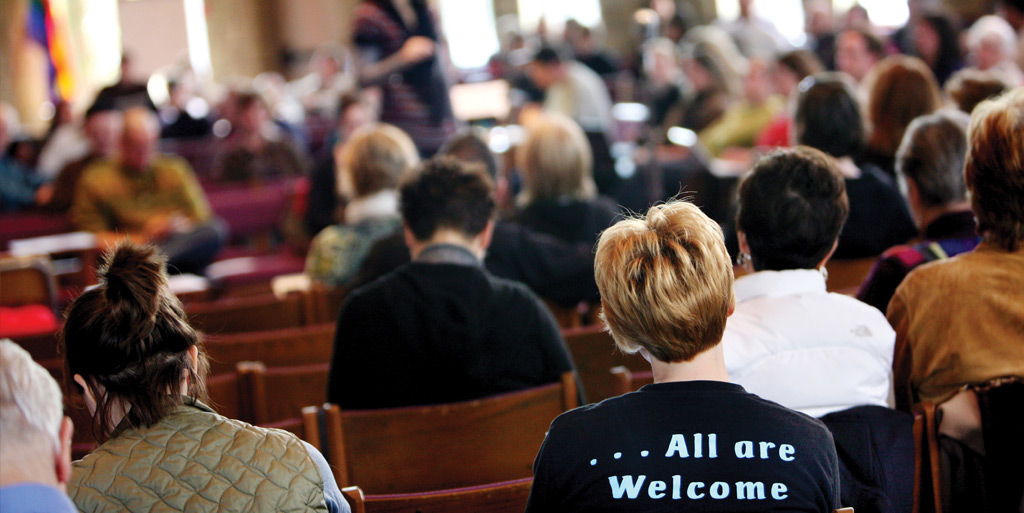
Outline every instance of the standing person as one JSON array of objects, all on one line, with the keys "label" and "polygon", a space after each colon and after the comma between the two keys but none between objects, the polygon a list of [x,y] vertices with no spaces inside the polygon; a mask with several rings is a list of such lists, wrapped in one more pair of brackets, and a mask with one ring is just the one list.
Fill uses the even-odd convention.
[{"label": "standing person", "polygon": [[159,125],[155,113],[143,107],[136,107],[124,112],[119,156],[101,161],[83,171],[70,210],[72,221],[78,229],[96,233],[102,245],[109,246],[123,238],[156,244],[168,256],[170,265],[180,272],[201,272],[214,257],[226,239],[226,227],[222,221],[214,217],[205,196],[188,164],[180,158],[156,153]]},{"label": "standing person", "polygon": [[358,82],[360,87],[379,86],[381,94],[379,121],[395,125],[409,134],[422,156],[428,157],[434,154],[455,131],[456,127],[448,93],[448,84],[443,69],[444,63],[442,37],[434,16],[425,0],[364,0],[355,11],[353,25],[353,39],[357,55]]},{"label": "standing person", "polygon": [[466,167],[455,159],[443,158],[428,161],[405,179],[400,187],[403,227],[412,262],[352,293],[342,307],[338,321],[328,386],[328,400],[347,409],[371,409],[463,401],[559,381],[560,375],[573,367],[556,322],[542,302],[523,284],[494,277],[483,268],[482,260],[493,236],[495,204],[491,182],[482,169]]},{"label": "standing person", "polygon": [[720,227],[691,203],[672,202],[650,208],[645,218],[623,220],[603,233],[596,252],[595,277],[601,292],[604,322],[620,350],[640,354],[650,362],[655,382],[635,392],[565,412],[553,422],[536,459],[527,512],[569,512],[784,511],[827,512],[839,507],[839,466],[833,438],[822,422],[761,398],[728,381],[721,339],[727,319],[734,307],[733,274]]},{"label": "standing person", "polygon": [[71,474],[71,442],[73,426],[70,419],[63,415],[62,395],[58,385],[45,369],[33,361],[26,351],[8,339],[2,339],[0,343],[0,511],[7,513],[29,513],[33,512],[70,513],[78,511],[64,493]]},{"label": "standing person", "polygon": [[202,512],[313,511],[339,513],[349,510],[321,453],[292,434],[282,430],[257,427],[219,415],[205,404],[207,363],[200,334],[190,327],[179,299],[169,290],[164,261],[154,248],[125,242],[106,252],[98,271],[99,285],[81,294],[69,307],[59,342],[69,376],[82,392],[101,446],[74,464],[67,491],[80,512],[124,512],[137,513],[164,510]]}]

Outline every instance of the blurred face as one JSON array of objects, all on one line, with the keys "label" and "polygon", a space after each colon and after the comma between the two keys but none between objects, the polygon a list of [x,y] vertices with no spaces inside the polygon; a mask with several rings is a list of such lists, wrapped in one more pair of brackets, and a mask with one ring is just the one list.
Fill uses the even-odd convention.
[{"label": "blurred face", "polygon": [[122,136],[121,143],[121,154],[122,162],[126,167],[138,170],[142,170],[148,167],[156,153],[157,134],[153,131],[143,128],[130,131],[125,131]]},{"label": "blurred face", "polygon": [[788,98],[799,82],[799,78],[797,74],[785,66],[780,65],[776,65],[773,74],[773,85],[775,93]]},{"label": "blurred face", "polygon": [[542,89],[547,89],[558,80],[557,65],[534,62],[527,67],[529,78],[533,81],[536,86]]},{"label": "blurred face", "polygon": [[115,112],[103,112],[94,115],[88,118],[85,125],[85,133],[94,152],[106,156],[112,155],[117,147],[117,143],[121,135],[121,127],[120,116]]},{"label": "blurred face", "polygon": [[915,47],[919,56],[926,62],[930,64],[934,64],[938,58],[941,43],[939,35],[933,27],[928,23],[924,21],[919,21],[914,26],[913,34]]},{"label": "blurred face", "polygon": [[971,48],[971,59],[977,68],[984,71],[1000,64],[1003,59],[1002,45],[1001,45],[998,37],[986,37],[977,45]]},{"label": "blurred face", "polygon": [[852,31],[848,31],[841,34],[837,42],[836,61],[838,70],[850,74],[858,83],[864,78],[877,61],[876,57],[870,53],[866,42],[860,34]]},{"label": "blurred face", "polygon": [[269,115],[266,109],[258,102],[254,102],[239,113],[239,128],[243,131],[248,133],[257,132],[261,129],[262,125],[269,119]]},{"label": "blurred face", "polygon": [[372,121],[372,117],[370,111],[365,105],[357,103],[347,108],[341,118],[339,125],[339,130],[341,141],[347,140],[356,129],[366,125]]},{"label": "blurred face", "polygon": [[712,83],[712,78],[709,72],[699,63],[693,59],[686,59],[683,63],[684,74],[686,74],[695,90],[699,92],[704,91],[711,87]]},{"label": "blurred face", "polygon": [[766,100],[771,94],[773,89],[767,66],[763,60],[759,59],[750,60],[748,73],[745,78],[743,84],[745,97],[751,104],[758,104]]}]

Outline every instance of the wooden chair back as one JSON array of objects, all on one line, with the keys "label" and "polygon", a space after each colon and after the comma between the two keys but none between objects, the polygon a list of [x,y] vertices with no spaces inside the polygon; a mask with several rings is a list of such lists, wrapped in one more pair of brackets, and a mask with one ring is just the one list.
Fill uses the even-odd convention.
[{"label": "wooden chair back", "polygon": [[237,371],[215,374],[206,380],[206,384],[210,407],[223,416],[248,422],[252,422],[253,418],[249,402],[245,397],[248,393],[244,388],[244,384]]},{"label": "wooden chair back", "polygon": [[60,359],[58,352],[58,333],[53,332],[33,335],[24,335],[12,336],[11,339],[27,351],[32,357],[36,361],[41,363],[41,360]]},{"label": "wooden chair back", "polygon": [[615,384],[615,394],[620,395],[636,391],[646,385],[653,383],[653,374],[650,369],[638,371],[633,371],[623,366],[618,366],[613,368],[609,371]]},{"label": "wooden chair back", "polygon": [[416,493],[365,496],[360,488],[356,486],[343,488],[342,492],[353,513],[475,513],[479,512],[498,513],[520,513],[525,510],[533,478],[524,478],[515,480],[463,488]]},{"label": "wooden chair back", "polygon": [[578,405],[576,386],[572,373],[566,372],[557,383],[460,403],[387,409],[342,411],[337,405],[304,408],[305,439],[322,450],[335,471],[338,484],[343,487],[355,484],[375,494],[408,493],[464,487],[532,476],[532,464],[552,420],[561,413]]},{"label": "wooden chair back", "polygon": [[303,365],[330,361],[332,353],[335,324],[332,323],[268,331],[208,336],[204,342],[204,348],[208,357],[212,375],[235,371],[236,364],[243,361],[259,361],[270,367],[277,367]]},{"label": "wooden chair back", "polygon": [[8,257],[0,258],[0,306],[19,306],[31,304],[42,304],[56,310],[58,303],[58,296],[56,278],[57,272],[49,258],[45,256],[27,256],[23,257]]},{"label": "wooden chair back", "polygon": [[341,307],[348,294],[348,289],[341,287],[329,287],[319,284],[314,284],[309,291],[307,296],[314,321],[318,323],[331,323],[332,325],[337,322]]},{"label": "wooden chair back", "polygon": [[843,260],[830,259],[826,264],[825,268],[828,272],[827,285],[827,291],[855,296],[861,284],[867,277],[877,259],[873,257]]},{"label": "wooden chair back", "polygon": [[301,295],[291,295],[280,299],[271,294],[252,297],[234,297],[208,302],[195,302],[186,304],[185,308],[190,324],[201,331],[211,334],[250,332],[281,329],[306,325],[309,314],[307,310],[307,303]]},{"label": "wooden chair back", "polygon": [[576,367],[587,401],[596,402],[618,395],[613,378],[609,373],[610,368],[622,366],[635,371],[649,370],[650,366],[641,356],[624,354],[616,346],[611,336],[599,325],[592,325],[563,331],[562,333]]},{"label": "wooden chair back", "polygon": [[326,400],[328,376],[330,364],[326,362],[299,366],[279,367],[267,367],[261,362],[240,362],[238,366],[238,371],[244,383],[242,388],[247,391],[243,399],[248,400],[253,423],[259,425],[288,421],[287,425],[294,431],[302,431],[301,411],[303,407],[312,404],[323,404]]},{"label": "wooden chair back", "polygon": [[583,325],[583,319],[580,313],[579,305],[575,305],[571,307],[564,306],[549,300],[544,300],[545,305],[552,314],[560,328],[564,329],[577,328]]}]

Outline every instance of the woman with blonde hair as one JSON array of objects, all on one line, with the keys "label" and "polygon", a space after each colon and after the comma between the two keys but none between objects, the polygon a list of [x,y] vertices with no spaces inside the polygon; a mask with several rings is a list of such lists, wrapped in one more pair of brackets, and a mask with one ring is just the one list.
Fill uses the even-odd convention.
[{"label": "woman with blonde hair", "polygon": [[334,286],[344,285],[353,278],[368,251],[374,242],[398,230],[401,226],[396,188],[400,177],[420,161],[413,140],[400,129],[390,124],[373,124],[357,130],[345,144],[336,148],[338,193],[348,202],[344,210],[344,223],[328,226],[313,239],[306,261],[306,272],[313,280]]},{"label": "woman with blonde hair", "polygon": [[567,242],[579,242],[593,244],[601,231],[611,225],[617,213],[614,204],[606,198],[597,195],[592,173],[592,156],[589,143],[581,128],[568,116],[550,113],[537,115],[528,125],[526,138],[516,153],[517,167],[522,176],[525,188],[521,196],[521,208],[512,216],[511,221],[524,225],[534,230],[551,235]]}]

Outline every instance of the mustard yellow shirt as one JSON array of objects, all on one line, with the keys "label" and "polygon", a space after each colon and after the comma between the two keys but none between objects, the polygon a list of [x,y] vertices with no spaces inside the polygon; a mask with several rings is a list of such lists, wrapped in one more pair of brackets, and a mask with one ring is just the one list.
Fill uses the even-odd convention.
[{"label": "mustard yellow shirt", "polygon": [[210,206],[189,165],[182,159],[174,156],[160,155],[155,158],[149,168],[140,173],[125,169],[114,159],[101,161],[88,167],[84,172],[76,189],[74,199],[70,212],[72,221],[79,230],[95,232],[109,231],[134,232],[142,230],[148,220],[154,217],[180,214],[195,223],[203,223],[211,217]]},{"label": "mustard yellow shirt", "polygon": [[759,105],[752,105],[744,101],[739,102],[730,107],[719,119],[699,133],[699,139],[713,155],[717,156],[726,149],[732,147],[753,147],[760,132],[771,123],[784,106],[783,98],[773,95]]}]

